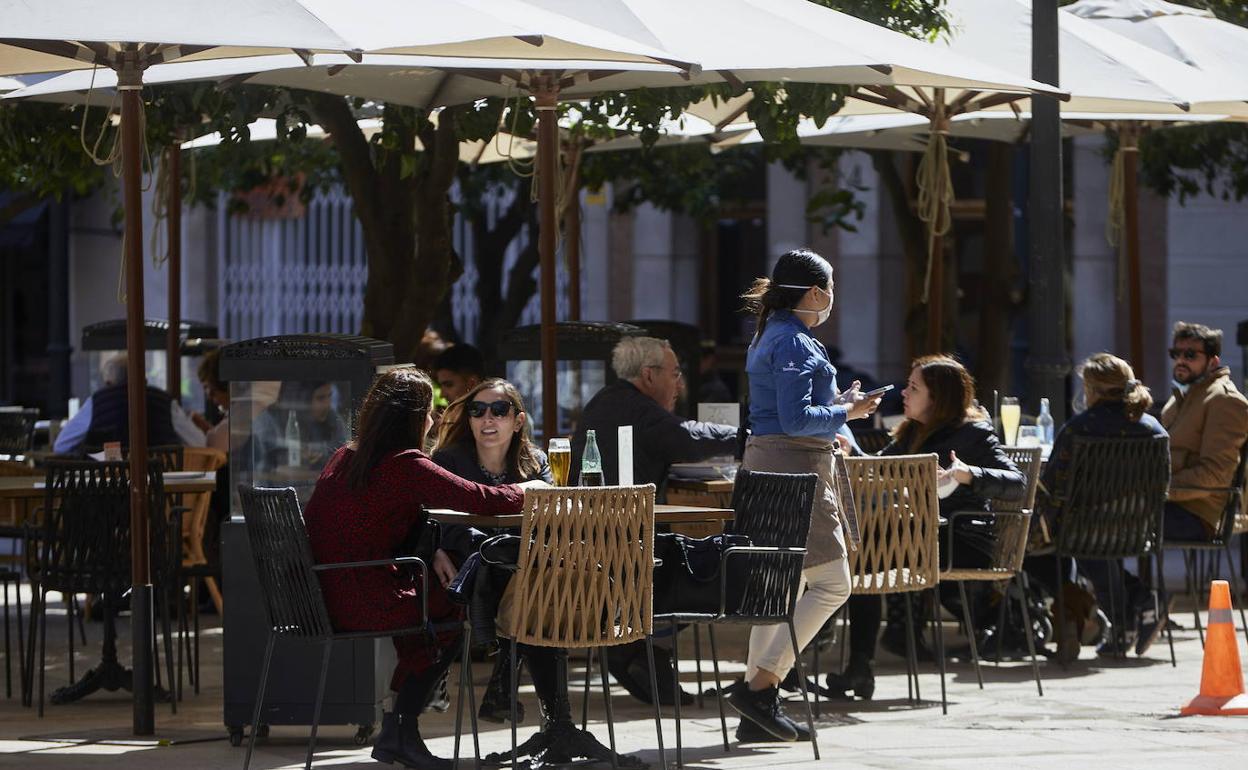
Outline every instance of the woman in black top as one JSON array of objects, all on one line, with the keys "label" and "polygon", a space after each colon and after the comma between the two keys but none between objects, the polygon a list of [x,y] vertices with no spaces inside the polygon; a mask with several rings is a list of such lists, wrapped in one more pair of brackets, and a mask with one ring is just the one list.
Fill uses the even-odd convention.
[{"label": "woman in black top", "polygon": [[[1026,480],[1005,454],[984,411],[974,404],[974,380],[965,368],[951,357],[939,355],[919,358],[914,363],[903,395],[905,420],[895,428],[891,442],[881,451],[880,455],[937,454],[939,459],[938,484],[946,487],[952,480],[957,485],[939,501],[940,516],[947,518],[956,511],[987,511],[990,499],[1020,499],[1025,493]],[[852,690],[856,696],[869,699],[874,691],[873,662],[881,615],[881,600],[875,596],[852,596],[848,603],[850,615],[850,661],[844,674],[829,674],[828,689],[844,694]],[[981,567],[987,564],[988,554],[978,549],[972,520],[960,518],[954,532],[954,550],[958,567]],[[886,649],[905,655],[904,613],[903,604],[890,598],[888,624],[883,638]],[[947,596],[942,593],[942,603],[956,603],[956,591]]]},{"label": "woman in black top", "polygon": [[[440,423],[437,445],[432,455],[434,462],[464,479],[487,485],[512,484],[537,479],[552,483],[553,479],[545,454],[529,440],[527,418],[523,400],[514,385],[504,379],[490,379],[480,383],[447,408]],[[510,718],[508,650],[503,645],[496,657],[494,670],[481,702],[479,716],[487,721],[500,722]],[[480,533],[463,526],[442,526],[438,546],[457,557],[459,564],[479,546]],[[523,722],[523,709],[518,709],[517,718]]]}]

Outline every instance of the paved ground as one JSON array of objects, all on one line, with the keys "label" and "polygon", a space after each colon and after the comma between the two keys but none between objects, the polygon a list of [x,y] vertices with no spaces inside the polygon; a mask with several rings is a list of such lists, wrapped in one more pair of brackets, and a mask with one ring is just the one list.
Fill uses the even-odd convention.
[{"label": "paved ground", "polygon": [[[1243,768],[1248,766],[1248,718],[1174,718],[1180,706],[1197,692],[1202,651],[1194,631],[1176,633],[1177,669],[1171,668],[1162,643],[1143,659],[1100,661],[1085,647],[1083,658],[1068,669],[1042,663],[1045,695],[1038,698],[1027,667],[1016,663],[986,668],[986,690],[977,689],[969,664],[954,663],[949,676],[949,715],[940,714],[938,679],[929,666],[921,679],[925,703],[910,705],[899,660],[883,658],[875,702],[832,705],[818,722],[824,762],[846,767],[910,768],[967,767],[1051,768],[1077,766]],[[44,719],[19,706],[16,698],[0,701],[0,768],[110,768],[241,768],[244,750],[230,747],[221,724],[220,628],[205,629],[205,690],[198,696],[188,695],[175,718],[162,706],[157,713],[159,742],[129,737],[130,702],[120,694],[98,694],[81,703],[49,707]],[[726,756],[719,746],[718,720],[712,701],[704,709],[688,709],[684,726],[686,764],[723,768],[814,767],[809,745],[735,746]],[[613,695],[620,748],[657,762],[653,724],[646,710],[617,688]],[[275,728],[273,736],[259,745],[253,768],[292,768],[302,766],[305,730]],[[326,727],[316,757],[316,766],[374,766],[366,750],[353,747],[349,728]],[[48,689],[66,682],[62,616],[48,624],[59,631],[49,643]],[[436,752],[449,756],[451,749],[449,714],[421,721]],[[485,751],[505,747],[509,732],[491,725],[481,738]],[[740,639],[723,645],[726,658],[740,657]],[[674,724],[666,718],[664,728],[668,748],[674,743]],[[90,624],[87,632],[98,650],[100,625]],[[740,663],[727,663],[724,675],[740,673]],[[481,684],[489,673],[481,664],[474,673]],[[90,665],[90,654],[79,653],[78,666]],[[687,690],[693,687],[692,669],[686,672]],[[601,699],[596,699],[592,713],[601,715]],[[605,739],[605,724],[597,723],[597,732]],[[1177,619],[1190,625],[1190,613]],[[953,624],[946,629],[953,643]]]}]

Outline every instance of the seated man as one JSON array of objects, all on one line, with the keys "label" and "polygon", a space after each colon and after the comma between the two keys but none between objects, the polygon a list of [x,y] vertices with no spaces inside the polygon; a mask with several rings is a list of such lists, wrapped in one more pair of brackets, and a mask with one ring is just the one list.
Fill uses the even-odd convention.
[{"label": "seated man", "polygon": [[[675,462],[704,460],[714,456],[733,455],[737,447],[737,427],[686,420],[673,413],[684,380],[675,354],[668,341],[647,337],[629,337],[620,341],[613,350],[612,366],[619,380],[599,391],[586,405],[572,443],[572,461],[568,483],[576,485],[588,429],[594,429],[603,465],[604,484],[618,484],[618,427],[634,427],[633,467],[635,484],[655,483],[661,502],[669,467]],[[611,675],[635,697],[650,704],[651,698],[644,643],[639,642],[612,649],[608,659]],[[671,638],[656,638],[655,660],[660,703],[671,706],[675,675],[669,650]],[[693,704],[693,696],[681,692],[683,705]]]},{"label": "seated man", "polygon": [[568,483],[577,484],[587,430],[594,429],[603,464],[604,484],[618,484],[617,429],[622,426],[634,426],[634,484],[654,483],[658,489],[658,499],[662,501],[668,469],[675,462],[695,462],[718,456],[734,455],[737,449],[737,427],[686,420],[673,413],[683,385],[683,375],[675,354],[667,341],[649,337],[626,337],[618,343],[612,352],[612,367],[619,381],[603,388],[586,405],[572,441],[572,464]]},{"label": "seated man", "polygon": [[1171,480],[1165,514],[1165,537],[1167,541],[1208,540],[1217,531],[1227,500],[1227,493],[1214,490],[1230,487],[1245,442],[1248,438],[1248,399],[1238,391],[1227,367],[1220,362],[1222,331],[1200,324],[1180,322],[1175,325],[1170,357],[1174,360],[1172,394],[1162,410],[1161,422],[1170,434]]},{"label": "seated man", "polygon": [[448,404],[460,399],[484,379],[485,362],[481,352],[474,346],[464,343],[458,343],[441,352],[435,360],[432,369],[434,379]]},{"label": "seated man", "polygon": [[[53,446],[54,451],[59,454],[100,451],[105,442],[119,441],[124,447],[129,445],[129,410],[127,386],[127,361],[125,353],[121,353],[104,361],[100,369],[105,385],[93,394],[79,410],[62,428]],[[148,446],[173,445],[180,444],[188,446],[201,447],[206,444],[205,434],[175,400],[164,391],[148,385],[146,389]]]}]

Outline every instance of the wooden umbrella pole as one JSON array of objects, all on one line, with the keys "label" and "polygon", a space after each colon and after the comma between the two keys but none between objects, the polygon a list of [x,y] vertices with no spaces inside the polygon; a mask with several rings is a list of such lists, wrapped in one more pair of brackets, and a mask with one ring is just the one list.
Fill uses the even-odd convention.
[{"label": "wooden umbrella pole", "polygon": [[134,735],[154,734],[154,703],[152,657],[153,630],[149,535],[148,480],[143,263],[143,234],[141,193],[142,71],[139,50],[134,46],[121,54],[121,64],[118,70],[118,89],[121,93],[121,116],[126,295],[126,315],[130,493],[131,574],[132,578],[131,615],[133,718]]},{"label": "wooden umbrella pole", "polygon": [[556,312],[556,259],[557,229],[556,204],[559,144],[556,107],[559,89],[558,82],[553,77],[541,75],[533,79],[533,93],[536,103],[538,126],[537,171],[538,175],[540,284],[542,379],[542,427],[544,440],[557,435],[558,419]]},{"label": "wooden umbrella pole", "polygon": [[167,216],[168,258],[168,318],[169,326],[166,343],[167,353],[167,391],[174,400],[181,402],[181,307],[180,303],[181,295],[181,151],[179,139],[175,138],[167,152],[168,197]]},{"label": "wooden umbrella pole", "polygon": [[1129,336],[1130,363],[1139,377],[1146,373],[1142,335],[1141,277],[1139,219],[1138,170],[1138,135],[1134,127],[1122,129],[1120,136],[1123,152],[1123,247],[1126,251],[1127,264]]}]

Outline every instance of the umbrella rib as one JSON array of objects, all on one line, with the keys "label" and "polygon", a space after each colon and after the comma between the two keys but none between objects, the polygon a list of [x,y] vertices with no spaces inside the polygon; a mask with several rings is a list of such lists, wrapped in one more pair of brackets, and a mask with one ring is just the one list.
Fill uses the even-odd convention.
[{"label": "umbrella rib", "polygon": [[747,111],[749,104],[751,100],[744,100],[742,104],[731,112],[731,113],[716,125],[716,131],[722,131],[731,124],[738,118]]},{"label": "umbrella rib", "polygon": [[90,46],[75,42],[67,41],[38,41],[18,39],[6,39],[0,38],[0,43],[41,53],[93,63],[109,67],[113,66],[110,58],[106,56],[102,57],[100,53]]}]

